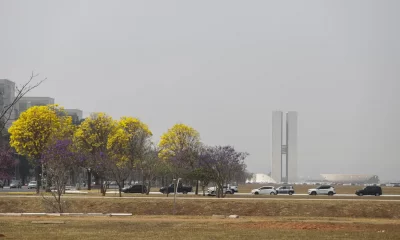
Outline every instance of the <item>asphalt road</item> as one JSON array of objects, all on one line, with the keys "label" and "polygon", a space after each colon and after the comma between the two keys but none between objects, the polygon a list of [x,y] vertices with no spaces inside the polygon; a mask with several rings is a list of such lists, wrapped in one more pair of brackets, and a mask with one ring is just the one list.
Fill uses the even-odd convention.
[{"label": "asphalt road", "polygon": [[[27,186],[22,186],[22,188],[14,188],[10,189],[9,187],[4,187],[2,190],[0,187],[0,193],[3,192],[17,192],[21,193],[30,192],[34,192],[37,190],[33,189],[28,189]],[[232,196],[250,196],[247,198],[235,198],[230,197],[229,199],[253,199],[251,193],[236,193]],[[85,190],[77,191],[78,190],[70,189],[72,190],[67,190],[66,193],[75,194],[80,194],[78,193],[84,194],[82,195],[89,193]],[[335,196],[340,197],[353,197],[356,195],[354,194],[336,194],[332,197],[334,198]],[[108,196],[113,197],[109,195],[115,195],[119,192],[115,189],[109,189],[107,192]],[[390,195],[384,194],[379,197],[399,197],[400,199],[400,195]],[[150,192],[151,195],[162,195],[162,193],[158,192]],[[308,196],[308,194],[303,193],[305,194],[293,194],[293,196]],[[126,198],[135,198],[135,196],[134,195],[130,196],[127,193]],[[189,195],[194,195],[194,192],[190,192]],[[198,199],[196,198],[191,197],[187,199]],[[377,198],[374,196],[363,196],[366,197],[372,197]],[[278,199],[279,195],[276,197],[272,199]],[[180,197],[180,199],[184,199],[184,197]],[[136,197],[139,198],[144,198],[142,197]],[[149,198],[154,198],[152,197],[146,197]],[[76,197],[74,196],[69,196],[72,197]],[[174,194],[170,194],[170,196],[172,195]],[[288,199],[290,198],[286,198],[284,199]]]},{"label": "asphalt road", "polygon": [[[235,200],[240,201],[281,201],[279,200],[288,201],[367,201],[390,202],[400,202],[400,199],[387,199],[378,197],[374,197],[370,197],[356,198],[342,198],[328,197],[323,199],[319,198],[314,199],[306,198],[282,198],[278,197],[268,198],[256,198],[252,197],[242,198],[216,198],[194,197],[179,197],[178,200],[206,200],[229,201]],[[134,196],[130,197],[106,196],[108,197],[94,196],[89,197],[84,195],[82,196],[70,196],[66,195],[62,197],[64,198],[87,199],[87,198],[94,199],[160,199],[169,200],[173,201],[174,197],[170,195],[170,197],[154,197],[150,196],[146,197],[145,196],[137,197]],[[33,195],[0,195],[0,198],[38,198],[43,196]]]},{"label": "asphalt road", "polygon": [[3,192],[35,192],[35,189],[28,189],[27,186],[22,186],[22,188],[13,188],[9,189],[11,188],[9,187],[0,188],[0,193]]},{"label": "asphalt road", "polygon": [[[371,196],[365,196],[358,198],[352,198],[356,196],[352,194],[337,194],[331,197],[326,196],[326,198],[300,198],[295,196],[308,196],[308,194],[297,194],[291,195],[294,197],[288,197],[286,194],[285,197],[276,196],[269,198],[260,198],[254,197],[248,193],[235,193],[234,196],[230,196],[229,198],[220,198],[220,199],[213,197],[186,197],[182,195],[184,194],[179,194],[179,200],[208,200],[212,199],[222,201],[241,200],[268,201],[282,200],[289,201],[367,201],[394,202],[400,202],[400,195],[383,195],[379,197]],[[156,195],[162,195],[158,192],[153,192],[149,193],[154,196],[138,196],[135,194],[125,194],[121,197],[119,197],[117,192],[111,192],[109,191],[106,197],[98,196],[89,196],[83,193],[82,195],[64,195],[63,198],[78,198],[76,199],[92,198],[105,199],[103,198],[112,199],[159,199],[172,200],[174,199],[173,194],[170,194],[169,197],[155,196]],[[11,194],[13,195],[0,194],[0,199],[1,198],[31,198],[42,197],[37,195],[25,195]],[[0,193],[2,190],[18,192],[18,191],[22,193],[28,191],[27,189],[0,189]],[[76,193],[79,191],[75,191],[67,191],[67,193]],[[31,192],[35,192],[34,188],[33,190],[29,190]],[[242,197],[234,197],[235,195],[240,196]],[[393,197],[389,199],[384,197]],[[195,193],[190,193],[188,194],[192,195]],[[397,199],[393,199],[394,196]]]}]

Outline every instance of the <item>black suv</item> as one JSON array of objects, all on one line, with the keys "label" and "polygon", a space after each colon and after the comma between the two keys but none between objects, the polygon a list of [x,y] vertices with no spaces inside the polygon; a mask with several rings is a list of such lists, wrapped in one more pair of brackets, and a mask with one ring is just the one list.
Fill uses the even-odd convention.
[{"label": "black suv", "polygon": [[373,195],[378,196],[382,195],[382,188],[379,186],[367,186],[363,189],[359,190],[357,190],[355,194],[359,196],[368,195]]},{"label": "black suv", "polygon": [[122,189],[122,192],[127,193],[143,193],[141,194],[147,193],[147,187],[144,185],[131,185],[133,186],[129,186]]}]

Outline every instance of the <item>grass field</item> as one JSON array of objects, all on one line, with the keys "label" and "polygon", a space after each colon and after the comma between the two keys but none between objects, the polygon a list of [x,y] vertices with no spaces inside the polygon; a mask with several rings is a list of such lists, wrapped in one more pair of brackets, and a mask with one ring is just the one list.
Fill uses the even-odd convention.
[{"label": "grass field", "polygon": [[[247,217],[236,219],[214,219],[202,217],[140,216],[123,218],[113,217],[26,217],[0,217],[0,235],[8,239],[67,239],[79,240],[124,239],[187,239],[191,240],[204,239],[308,239],[312,240],[329,239],[399,239],[400,233],[400,220],[369,219],[315,218],[287,218],[277,217],[273,218]],[[32,224],[32,221],[41,221],[50,220],[64,221],[64,224]]]}]

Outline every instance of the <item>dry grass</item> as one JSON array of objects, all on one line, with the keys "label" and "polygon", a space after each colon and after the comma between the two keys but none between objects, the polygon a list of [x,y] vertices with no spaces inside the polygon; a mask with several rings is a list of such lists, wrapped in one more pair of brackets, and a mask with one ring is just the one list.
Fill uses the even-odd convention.
[{"label": "dry grass", "polygon": [[[384,218],[395,219],[400,218],[400,202],[396,201],[345,201],[339,200],[335,201],[317,200],[313,201],[301,200],[276,200],[256,199],[252,200],[218,199],[213,198],[200,200],[182,199],[177,199],[176,209],[178,215],[205,216],[210,216],[214,214],[237,214],[243,216],[285,216],[308,217],[345,217],[368,218]],[[168,215],[172,213],[173,203],[172,199],[154,198],[145,199],[141,198],[68,198],[64,200],[69,204],[68,212],[101,212],[105,213],[120,212],[132,213],[136,215]],[[0,198],[0,212],[44,212],[46,211],[40,198],[20,198],[8,197],[6,198]]]},{"label": "dry grass", "polygon": [[314,218],[299,219],[295,218],[243,218],[231,220],[216,220],[208,218],[159,216],[149,217],[139,217],[118,218],[112,217],[94,217],[56,218],[58,220],[64,220],[65,224],[48,224],[38,225],[30,222],[40,220],[48,220],[48,217],[0,217],[0,234],[9,239],[71,239],[75,240],[108,239],[160,239],[164,238],[173,239],[187,239],[191,240],[204,239],[311,239],[397,239],[400,234],[399,221],[369,220],[334,219]]}]

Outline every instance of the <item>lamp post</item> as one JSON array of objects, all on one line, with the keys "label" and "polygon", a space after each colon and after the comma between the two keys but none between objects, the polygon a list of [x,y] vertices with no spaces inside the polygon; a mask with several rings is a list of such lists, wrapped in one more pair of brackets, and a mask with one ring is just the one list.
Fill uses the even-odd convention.
[{"label": "lamp post", "polygon": [[176,179],[173,179],[174,183],[174,195],[173,210],[173,215],[175,215],[176,211],[176,198],[177,188],[181,179],[182,178],[178,178],[177,182]]}]

